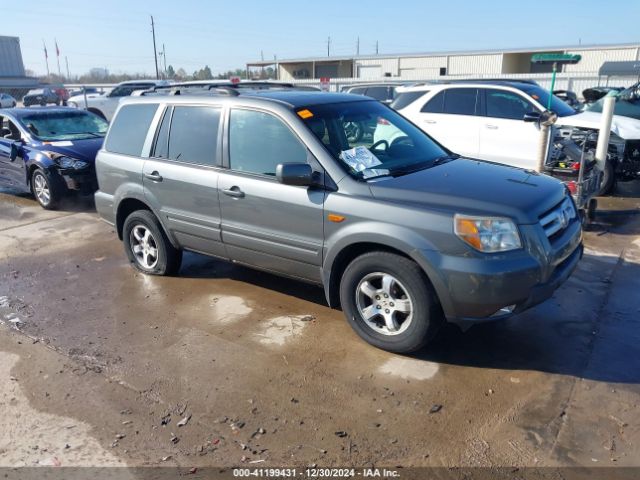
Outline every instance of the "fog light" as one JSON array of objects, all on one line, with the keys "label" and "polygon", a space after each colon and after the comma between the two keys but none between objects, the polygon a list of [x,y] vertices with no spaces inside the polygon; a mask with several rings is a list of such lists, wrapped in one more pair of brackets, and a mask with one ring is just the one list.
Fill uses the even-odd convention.
[{"label": "fog light", "polygon": [[492,317],[496,317],[511,314],[515,310],[516,306],[515,304],[507,306],[506,306],[500,309],[492,315]]}]

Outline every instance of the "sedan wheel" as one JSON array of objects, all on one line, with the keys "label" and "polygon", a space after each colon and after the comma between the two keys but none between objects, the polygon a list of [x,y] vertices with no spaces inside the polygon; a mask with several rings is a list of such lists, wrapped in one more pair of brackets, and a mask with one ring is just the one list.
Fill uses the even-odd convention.
[{"label": "sedan wheel", "polygon": [[49,186],[47,181],[43,174],[37,172],[34,176],[34,192],[37,199],[41,204],[43,206],[48,206],[50,202],[51,198],[51,194]]}]

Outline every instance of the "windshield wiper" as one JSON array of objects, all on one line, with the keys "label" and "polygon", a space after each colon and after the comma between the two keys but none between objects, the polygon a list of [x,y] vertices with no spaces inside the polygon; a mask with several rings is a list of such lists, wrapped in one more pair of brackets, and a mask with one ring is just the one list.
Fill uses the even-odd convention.
[{"label": "windshield wiper", "polygon": [[454,160],[460,158],[460,155],[456,154],[447,154],[436,158],[433,162],[433,166],[448,162],[449,161]]},{"label": "windshield wiper", "polygon": [[460,157],[452,154],[453,155],[444,155],[428,161],[422,162],[415,164],[408,165],[404,167],[400,167],[393,169],[391,169],[391,173],[394,177],[408,174],[417,172],[454,159]]},{"label": "windshield wiper", "polygon": [[66,135],[89,135],[93,136],[97,138],[101,138],[104,137],[104,134],[100,134],[95,132],[84,131],[86,132],[67,132],[63,134]]}]

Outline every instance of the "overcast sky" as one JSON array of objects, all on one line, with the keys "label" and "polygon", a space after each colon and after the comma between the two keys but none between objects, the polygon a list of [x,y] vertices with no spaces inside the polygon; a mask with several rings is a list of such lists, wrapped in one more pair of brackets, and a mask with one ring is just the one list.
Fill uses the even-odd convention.
[{"label": "overcast sky", "polygon": [[247,61],[258,60],[263,52],[265,59],[327,55],[327,37],[331,36],[331,54],[355,55],[357,38],[360,37],[360,54],[373,54],[378,40],[380,53],[396,53],[503,48],[604,43],[640,42],[640,0],[625,0],[504,1],[452,0],[442,1],[408,0],[378,1],[317,0],[308,1],[270,0],[255,1],[157,0],[152,1],[116,0],[93,2],[70,0],[31,0],[10,3],[3,13],[0,34],[20,37],[25,67],[39,74],[46,72],[43,48],[43,39],[48,49],[50,70],[57,71],[54,38],[58,41],[62,71],[66,55],[72,75],[84,73],[93,67],[105,67],[114,73],[154,73],[153,48],[149,14],[155,15],[157,48],[166,47],[167,63],[190,73],[208,64],[214,73],[244,66]]}]

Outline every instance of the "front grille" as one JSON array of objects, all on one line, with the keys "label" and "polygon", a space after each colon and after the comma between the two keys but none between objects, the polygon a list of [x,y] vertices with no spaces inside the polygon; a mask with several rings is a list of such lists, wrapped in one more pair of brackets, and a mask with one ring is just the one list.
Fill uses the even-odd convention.
[{"label": "front grille", "polygon": [[544,230],[546,235],[550,239],[565,230],[571,222],[577,215],[574,205],[570,197],[567,196],[562,202],[549,211],[544,214],[540,217],[540,224]]},{"label": "front grille", "polygon": [[625,147],[626,155],[629,160],[636,162],[640,161],[640,141],[627,141]]}]

